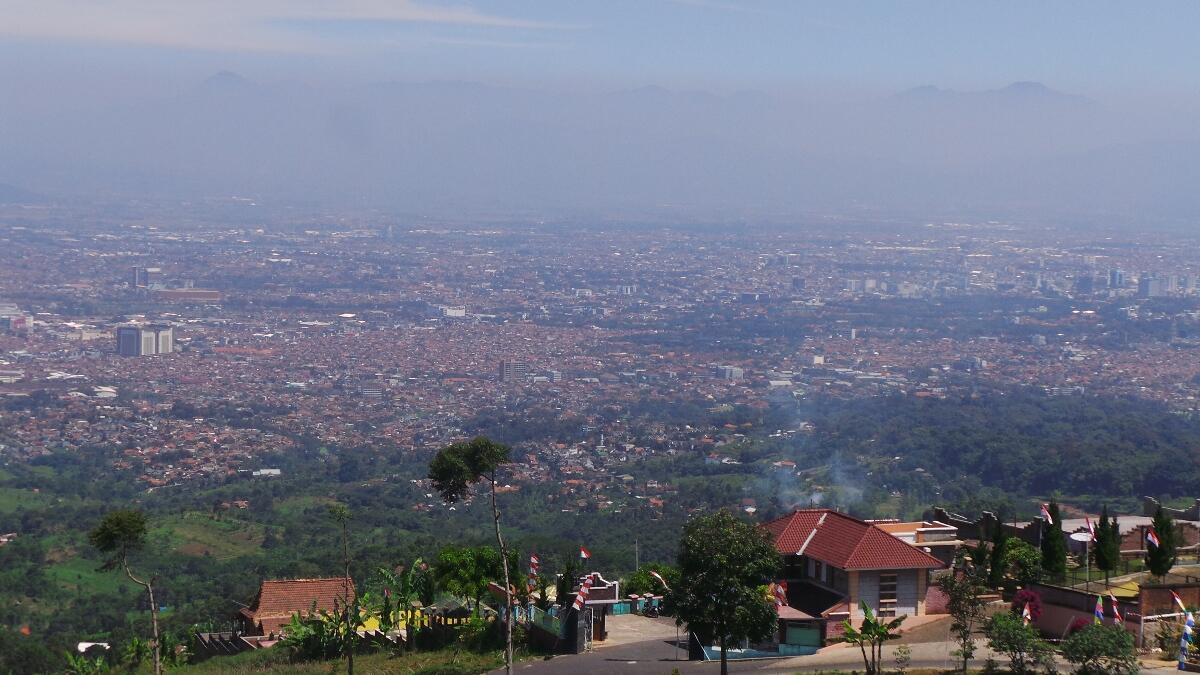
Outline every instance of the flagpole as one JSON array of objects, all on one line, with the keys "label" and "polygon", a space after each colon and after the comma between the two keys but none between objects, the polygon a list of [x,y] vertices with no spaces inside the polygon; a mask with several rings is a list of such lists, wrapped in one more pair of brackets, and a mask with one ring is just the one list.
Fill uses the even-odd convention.
[{"label": "flagpole", "polygon": [[1088,539],[1085,543],[1085,592],[1090,593],[1090,550],[1091,536],[1090,533]]}]

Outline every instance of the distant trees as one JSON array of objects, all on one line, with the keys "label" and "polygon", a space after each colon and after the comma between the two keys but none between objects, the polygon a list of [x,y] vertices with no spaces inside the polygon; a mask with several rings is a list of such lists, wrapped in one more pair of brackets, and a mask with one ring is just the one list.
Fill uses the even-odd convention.
[{"label": "distant trees", "polygon": [[134,575],[129,564],[129,554],[144,547],[147,534],[147,522],[144,514],[139,511],[126,509],[112,511],[105,515],[100,522],[88,535],[89,542],[97,549],[108,556],[102,568],[106,570],[121,569],[132,582],[141,586],[146,590],[148,596],[151,616],[152,634],[151,650],[155,675],[162,675],[161,648],[158,619],[158,608],[154,592],[154,577],[140,578]]},{"label": "distant trees", "polygon": [[1146,564],[1151,573],[1160,577],[1165,576],[1172,568],[1176,562],[1177,548],[1176,534],[1173,520],[1160,505],[1153,516],[1151,526],[1159,542],[1157,546],[1152,543],[1146,543]]},{"label": "distant trees", "polygon": [[743,639],[759,640],[771,635],[776,625],[776,613],[764,587],[774,580],[779,564],[779,555],[765,530],[741,520],[728,511],[721,511],[693,519],[685,526],[678,556],[680,576],[688,581],[674,587],[668,597],[677,612],[676,623],[686,625],[702,639],[716,639],[721,647],[721,674],[727,674],[727,647]]},{"label": "distant trees", "polygon": [[1053,579],[1060,579],[1065,576],[1067,555],[1065,536],[1063,531],[1060,510],[1057,502],[1052,500],[1048,505],[1048,509],[1052,522],[1047,526],[1043,525],[1041,544],[1043,570]]},{"label": "distant trees", "polygon": [[506,636],[505,667],[507,675],[511,675],[513,654],[512,637],[512,592],[508,551],[503,538],[500,525],[500,514],[496,499],[496,473],[498,468],[510,461],[510,448],[481,436],[466,442],[455,443],[440,450],[430,463],[428,475],[446,503],[453,503],[465,497],[474,483],[485,480],[490,487],[490,497],[495,535],[502,566],[505,595],[505,626]]}]

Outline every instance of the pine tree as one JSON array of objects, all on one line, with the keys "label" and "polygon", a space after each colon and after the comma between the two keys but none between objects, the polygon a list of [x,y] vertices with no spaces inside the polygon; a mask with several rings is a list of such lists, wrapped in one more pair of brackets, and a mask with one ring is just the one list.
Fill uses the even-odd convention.
[{"label": "pine tree", "polygon": [[1056,502],[1051,501],[1048,507],[1052,522],[1048,527],[1044,526],[1041,547],[1043,558],[1042,566],[1045,571],[1051,578],[1060,579],[1065,576],[1067,553],[1059,508]]},{"label": "pine tree", "polygon": [[1005,559],[1005,552],[1007,536],[1002,523],[997,522],[992,535],[991,549],[988,564],[988,571],[987,584],[993,588],[999,588],[1003,583],[1006,570]]},{"label": "pine tree", "polygon": [[1157,547],[1147,541],[1147,552],[1146,561],[1148,569],[1156,576],[1161,577],[1167,574],[1175,564],[1176,556],[1176,535],[1173,521],[1167,513],[1159,505],[1152,520],[1152,526],[1160,544]]},{"label": "pine tree", "polygon": [[1119,524],[1115,516],[1110,519],[1109,526],[1109,534],[1107,542],[1108,546],[1108,556],[1112,563],[1114,572],[1118,568],[1121,562],[1121,555],[1122,537]]},{"label": "pine tree", "polygon": [[1096,530],[1096,537],[1092,547],[1096,567],[1104,572],[1107,580],[1110,572],[1115,569],[1116,563],[1111,556],[1111,544],[1112,533],[1106,504],[1102,511]]}]

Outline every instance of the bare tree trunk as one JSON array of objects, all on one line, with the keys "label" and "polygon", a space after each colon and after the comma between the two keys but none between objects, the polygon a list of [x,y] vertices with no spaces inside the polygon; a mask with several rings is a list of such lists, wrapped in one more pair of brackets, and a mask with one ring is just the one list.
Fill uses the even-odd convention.
[{"label": "bare tree trunk", "polygon": [[506,675],[511,675],[512,671],[513,652],[512,631],[513,614],[512,599],[512,588],[510,582],[510,575],[508,562],[507,549],[503,540],[500,527],[500,513],[497,506],[495,474],[494,470],[490,476],[491,490],[491,500],[496,538],[500,552],[503,567],[506,605],[504,615],[506,619],[505,624],[506,636],[505,669]]},{"label": "bare tree trunk", "polygon": [[126,561],[122,561],[123,568],[130,580],[146,589],[149,599],[152,623],[152,651],[154,675],[162,675],[163,670],[161,661],[159,628],[157,619],[158,609],[154,596],[152,580],[143,581],[133,575]]},{"label": "bare tree trunk", "polygon": [[728,675],[727,650],[727,637],[724,633],[724,629],[722,627],[722,634],[720,638],[721,653],[720,670],[721,675]]},{"label": "bare tree trunk", "polygon": [[353,594],[354,598],[352,603],[350,568],[350,557],[349,553],[347,524],[343,520],[342,527],[344,574],[344,593],[345,611],[347,630],[346,642],[347,664],[347,675],[354,675],[354,654],[356,638],[355,624],[358,616],[352,616],[352,610],[356,614],[357,606],[356,589]]}]

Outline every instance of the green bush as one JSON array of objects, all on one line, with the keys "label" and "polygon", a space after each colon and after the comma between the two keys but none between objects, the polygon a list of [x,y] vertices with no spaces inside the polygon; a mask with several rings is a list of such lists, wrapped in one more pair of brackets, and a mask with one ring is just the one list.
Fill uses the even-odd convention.
[{"label": "green bush", "polygon": [[1083,675],[1131,675],[1138,672],[1139,667],[1136,655],[1133,636],[1121,626],[1093,624],[1074,633],[1063,642],[1061,648],[1064,658],[1076,667],[1076,673]]},{"label": "green bush", "polygon": [[1015,675],[1023,675],[1032,672],[1038,665],[1050,673],[1054,670],[1053,652],[1049,644],[1042,640],[1035,628],[1025,625],[1021,618],[1006,612],[995,614],[987,625],[986,632],[989,646],[993,651],[1006,655],[1010,662],[1010,671]]}]

